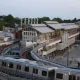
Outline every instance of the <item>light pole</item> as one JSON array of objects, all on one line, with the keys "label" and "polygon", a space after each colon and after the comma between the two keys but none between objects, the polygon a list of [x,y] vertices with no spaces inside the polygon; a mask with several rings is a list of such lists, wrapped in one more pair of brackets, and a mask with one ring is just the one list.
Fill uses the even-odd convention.
[{"label": "light pole", "polygon": [[69,65],[69,51],[68,49],[67,56],[67,68]]}]

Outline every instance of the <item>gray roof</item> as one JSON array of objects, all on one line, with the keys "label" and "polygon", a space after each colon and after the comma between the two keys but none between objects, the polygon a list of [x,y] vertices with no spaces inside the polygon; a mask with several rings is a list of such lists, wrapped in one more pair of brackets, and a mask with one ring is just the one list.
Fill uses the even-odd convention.
[{"label": "gray roof", "polygon": [[45,21],[42,23],[51,24],[58,24],[58,22],[56,21]]},{"label": "gray roof", "polygon": [[12,33],[8,32],[0,31],[0,36],[9,37],[11,37]]},{"label": "gray roof", "polygon": [[33,27],[44,27],[45,26],[46,28],[46,25],[44,24],[29,24]]},{"label": "gray roof", "polygon": [[69,29],[78,28],[78,26],[76,24],[72,23],[63,23],[59,24],[48,24],[48,26],[52,27],[54,29]]},{"label": "gray roof", "polygon": [[53,31],[53,30],[48,27],[44,24],[31,24],[32,27],[36,30],[42,33],[54,32]]},{"label": "gray roof", "polygon": [[70,29],[75,28],[79,28],[79,26],[78,26],[74,23],[62,23],[62,25],[64,28],[65,29]]}]

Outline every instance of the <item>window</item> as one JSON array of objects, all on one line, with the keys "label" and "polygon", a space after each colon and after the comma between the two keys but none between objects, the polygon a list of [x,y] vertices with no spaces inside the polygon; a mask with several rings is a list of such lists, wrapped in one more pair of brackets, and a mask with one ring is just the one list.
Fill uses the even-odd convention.
[{"label": "window", "polygon": [[54,78],[55,76],[55,70],[52,70],[48,72],[48,77],[50,78]]},{"label": "window", "polygon": [[42,71],[42,76],[47,76],[47,72],[46,71]]},{"label": "window", "polygon": [[35,33],[34,34],[35,36]]},{"label": "window", "polygon": [[32,31],[32,35],[33,37],[33,33]]},{"label": "window", "polygon": [[77,75],[77,80],[80,80],[80,77],[78,76]]},{"label": "window", "polygon": [[69,75],[69,80],[76,80],[76,76],[74,75]]},{"label": "window", "polygon": [[17,65],[17,70],[21,70],[21,65]]},{"label": "window", "polygon": [[26,34],[27,36],[27,31]]},{"label": "window", "polygon": [[6,62],[2,62],[2,66],[6,66]]},{"label": "window", "polygon": [[24,34],[25,36],[25,31]]},{"label": "window", "polygon": [[9,68],[13,68],[13,63],[9,63]]},{"label": "window", "polygon": [[31,31],[30,34],[31,36]]},{"label": "window", "polygon": [[29,36],[29,31],[28,34]]},{"label": "window", "polygon": [[25,67],[25,71],[28,72],[29,72],[29,67]]},{"label": "window", "polygon": [[63,79],[63,74],[59,73],[57,73],[56,76],[56,78],[61,79]]},{"label": "window", "polygon": [[33,68],[33,73],[38,74],[38,69]]}]

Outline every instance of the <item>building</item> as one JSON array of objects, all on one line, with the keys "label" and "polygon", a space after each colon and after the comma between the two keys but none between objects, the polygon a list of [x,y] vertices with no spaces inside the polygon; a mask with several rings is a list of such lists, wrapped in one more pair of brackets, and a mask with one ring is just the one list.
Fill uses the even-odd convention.
[{"label": "building", "polygon": [[11,39],[14,39],[14,35],[12,33],[3,31],[0,31],[0,40],[5,41],[7,41]]},{"label": "building", "polygon": [[55,21],[45,21],[43,22],[41,23],[43,24],[30,24],[26,25],[22,32],[22,43],[26,45],[27,45],[26,42],[35,43],[33,42],[38,43],[46,43],[46,44],[45,48],[42,48],[43,52],[43,55],[46,55],[54,51],[59,50],[63,50],[73,44],[74,44],[77,36],[78,34],[79,36],[78,27],[76,24],[72,23],[59,23]]}]

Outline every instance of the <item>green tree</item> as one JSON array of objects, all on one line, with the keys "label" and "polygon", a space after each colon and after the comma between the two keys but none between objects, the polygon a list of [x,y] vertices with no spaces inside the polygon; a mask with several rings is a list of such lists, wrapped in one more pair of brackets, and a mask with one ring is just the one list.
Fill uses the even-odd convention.
[{"label": "green tree", "polygon": [[56,18],[52,19],[52,21],[56,21],[60,23],[62,23],[64,21],[60,18]]},{"label": "green tree", "polygon": [[15,27],[15,20],[13,16],[9,14],[8,16],[4,17],[4,20],[6,24],[5,25],[5,26],[14,27]]},{"label": "green tree", "polygon": [[0,31],[3,30],[3,25],[4,27],[5,23],[4,21],[0,21]]},{"label": "green tree", "polygon": [[39,23],[43,22],[44,21],[50,21],[50,18],[48,17],[43,17],[41,18],[37,18],[39,19]]},{"label": "green tree", "polygon": [[14,17],[14,20],[16,24],[20,24],[20,20],[17,16],[15,19]]}]

